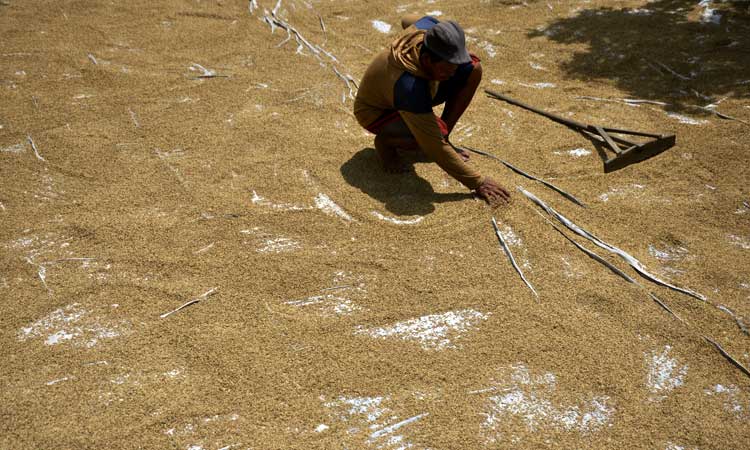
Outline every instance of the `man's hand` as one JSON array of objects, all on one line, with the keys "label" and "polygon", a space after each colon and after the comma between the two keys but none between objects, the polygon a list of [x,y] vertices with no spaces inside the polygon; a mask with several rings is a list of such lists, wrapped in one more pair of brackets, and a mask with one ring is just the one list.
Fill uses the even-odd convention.
[{"label": "man's hand", "polygon": [[484,199],[493,208],[498,206],[502,203],[508,203],[510,200],[510,193],[504,188],[491,179],[487,177],[480,186],[476,188],[476,193]]}]

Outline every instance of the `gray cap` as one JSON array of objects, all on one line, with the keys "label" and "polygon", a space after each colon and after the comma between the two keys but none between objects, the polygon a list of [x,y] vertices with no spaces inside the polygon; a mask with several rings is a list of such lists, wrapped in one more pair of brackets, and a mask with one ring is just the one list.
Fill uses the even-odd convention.
[{"label": "gray cap", "polygon": [[465,44],[465,37],[464,32],[460,26],[454,21],[444,21],[435,25],[425,32],[424,43],[425,47],[430,51],[450,63],[455,64],[462,64],[470,62],[471,58]]}]

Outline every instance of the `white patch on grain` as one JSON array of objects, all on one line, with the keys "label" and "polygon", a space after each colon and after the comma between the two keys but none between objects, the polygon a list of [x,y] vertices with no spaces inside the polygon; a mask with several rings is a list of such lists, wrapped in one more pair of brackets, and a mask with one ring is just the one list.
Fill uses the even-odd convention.
[{"label": "white patch on grain", "polygon": [[[260,253],[279,253],[293,251],[301,248],[302,247],[300,243],[289,238],[281,237],[275,237],[256,226],[251,229],[240,230],[240,233],[255,236],[263,240],[258,245],[259,245],[255,250]],[[244,240],[243,244],[248,244],[248,242]]]},{"label": "white patch on grain", "polygon": [[582,271],[578,268],[573,265],[565,256],[560,256],[563,264],[563,272],[567,278],[580,278],[584,275]]},{"label": "white patch on grain", "polygon": [[382,339],[392,337],[397,337],[403,340],[419,342],[424,350],[440,350],[457,347],[452,341],[460,338],[481,321],[486,320],[489,315],[470,309],[457,311],[450,311],[445,313],[429,315],[396,323],[389,326],[367,329],[361,326],[356,327],[355,334],[365,334],[375,338]]},{"label": "white patch on grain", "polygon": [[526,83],[518,83],[519,85],[536,89],[540,89],[555,88],[557,84],[546,82],[541,82],[537,83],[530,84]]},{"label": "white patch on grain", "polygon": [[[610,403],[609,397],[595,395],[571,405],[555,404],[551,398],[557,389],[556,376],[551,373],[534,376],[524,364],[518,364],[502,370],[500,380],[495,380],[492,387],[471,393],[498,392],[487,399],[487,408],[484,414],[485,420],[482,424],[483,434],[489,443],[496,443],[505,437],[505,429],[513,430],[515,420],[521,420],[529,431],[556,431],[577,432],[583,434],[594,432],[611,424],[614,409]],[[521,436],[513,434],[509,439],[515,443],[521,440]]]},{"label": "white patch on grain", "polygon": [[285,304],[298,307],[304,307],[312,305],[318,305],[323,312],[331,312],[337,315],[348,315],[360,309],[361,309],[353,303],[351,299],[337,295],[331,294],[325,294],[323,295],[317,295],[297,300],[287,301]]},{"label": "white patch on grain", "polygon": [[[423,413],[403,420],[384,404],[390,402],[390,397],[351,397],[341,396],[332,401],[325,402],[324,406],[332,411],[331,418],[347,425],[349,435],[361,436],[364,446],[373,446],[378,449],[391,449],[396,450],[412,448],[413,444],[407,441],[404,435],[395,434],[397,430],[407,429],[429,414]],[[327,425],[320,424],[316,430],[325,427],[322,431],[329,429]],[[321,400],[326,400],[323,396]]]},{"label": "white patch on grain", "polygon": [[546,71],[548,70],[545,67],[538,63],[534,62],[529,62],[530,67],[535,70]]},{"label": "white patch on grain", "polygon": [[266,239],[256,251],[260,253],[278,253],[289,252],[300,249],[302,244],[289,238],[281,237]]},{"label": "white patch on grain", "polygon": [[345,397],[341,396],[336,401],[326,403],[325,406],[329,408],[345,408],[345,415],[349,418],[360,415],[364,416],[368,422],[372,423],[377,420],[389,410],[381,406],[385,397]]},{"label": "white patch on grain", "polygon": [[518,247],[522,246],[523,242],[519,236],[514,232],[510,226],[505,225],[503,229],[499,231],[505,242],[510,246]]},{"label": "white patch on grain", "polygon": [[87,313],[81,308],[79,304],[75,303],[54,311],[46,317],[35,322],[29,326],[21,329],[19,335],[19,340],[26,340],[32,337],[40,336],[47,331],[52,328],[60,326],[66,326],[76,322]]},{"label": "white patch on grain", "polygon": [[631,194],[638,194],[638,191],[645,189],[645,185],[636,184],[632,184],[625,187],[615,187],[611,188],[609,192],[600,195],[599,199],[604,202],[610,201],[609,200],[614,197],[625,197]]},{"label": "white patch on grain", "polygon": [[169,378],[174,379],[178,377],[183,374],[183,370],[178,368],[171,370],[162,374]]},{"label": "white patch on grain", "polygon": [[652,401],[659,401],[664,399],[669,392],[683,385],[688,369],[688,365],[680,365],[678,359],[670,357],[671,346],[666,345],[661,352],[654,350],[648,353],[644,353],[647,368],[646,381],[646,385],[652,395],[648,398]]},{"label": "white patch on grain", "polygon": [[426,11],[425,15],[434,17],[438,17],[443,15],[442,11],[436,10],[435,11],[427,12]]},{"label": "white patch on grain", "polygon": [[322,289],[321,292],[329,291],[332,293],[324,293],[299,299],[286,301],[286,305],[302,308],[309,306],[315,306],[322,316],[339,315],[348,315],[362,309],[355,304],[355,300],[360,300],[366,297],[367,292],[363,277],[354,275],[350,272],[338,271],[334,273],[332,281],[333,286]]},{"label": "white patch on grain", "polygon": [[327,214],[337,216],[347,221],[353,221],[352,217],[338,205],[331,200],[326,194],[320,193],[315,197],[315,206],[320,210]]},{"label": "white patch on grain", "polygon": [[406,219],[404,220],[386,216],[376,211],[372,211],[372,215],[381,220],[390,222],[399,225],[414,225],[420,223],[425,217],[419,216],[413,219]]},{"label": "white patch on grain", "polygon": [[555,150],[554,154],[561,155],[566,154],[571,156],[575,158],[579,158],[581,157],[590,155],[592,153],[591,151],[584,148],[578,148],[570,150],[564,152],[556,151]]},{"label": "white patch on grain", "polygon": [[685,259],[688,255],[688,250],[681,246],[676,246],[666,245],[658,249],[655,245],[649,244],[648,248],[649,254],[656,258],[662,262],[666,262],[677,261]]},{"label": "white patch on grain", "polygon": [[671,441],[667,441],[666,444],[665,450],[695,450],[699,450],[698,447],[692,447],[689,449],[685,446],[679,445]]},{"label": "white patch on grain", "polygon": [[679,246],[674,246],[666,244],[660,247],[656,247],[655,245],[649,244],[648,248],[649,254],[656,258],[663,264],[661,270],[663,272],[673,275],[681,275],[685,273],[684,270],[670,266],[669,263],[689,259],[694,259],[689,254],[686,248]]},{"label": "white patch on grain", "polygon": [[727,237],[730,243],[735,246],[739,247],[746,250],[750,249],[750,239],[735,235],[729,234],[731,235],[727,235]]},{"label": "white patch on grain", "polygon": [[691,125],[702,125],[708,123],[708,120],[698,119],[694,119],[687,116],[682,115],[675,113],[666,113],[669,117],[677,120],[681,123]]},{"label": "white patch on grain", "polygon": [[505,81],[497,79],[493,79],[492,78],[491,83],[497,85],[502,85],[506,84]]},{"label": "white patch on grain", "polygon": [[257,205],[267,207],[278,210],[287,211],[295,211],[308,210],[313,208],[307,206],[282,203],[274,203],[259,195],[253,189],[252,194],[251,202]]},{"label": "white patch on grain", "polygon": [[482,41],[477,44],[479,48],[483,49],[486,53],[488,57],[493,58],[497,55],[497,52],[494,46],[494,45],[487,41]]},{"label": "white patch on grain", "polygon": [[391,25],[385,22],[378,20],[371,20],[371,23],[373,27],[374,28],[378,31],[382,33],[387,34],[391,31]]},{"label": "white patch on grain", "polygon": [[26,148],[25,144],[21,143],[17,144],[2,148],[0,148],[0,152],[5,153],[10,153],[19,154],[24,152]]},{"label": "white patch on grain", "polygon": [[524,269],[531,269],[531,264],[527,256],[527,250],[523,246],[523,242],[521,238],[516,234],[510,226],[504,225],[503,229],[499,231],[503,239],[509,247],[515,247],[520,248],[523,250],[520,255],[516,254],[515,258],[520,264]]},{"label": "white patch on grain", "polygon": [[70,333],[64,330],[60,330],[48,336],[44,343],[47,345],[55,345],[73,338],[80,335],[79,331]]},{"label": "white patch on grain", "polygon": [[[704,390],[704,393],[709,396],[718,396],[723,398],[724,406],[725,410],[731,413],[736,417],[740,419],[746,419],[750,418],[750,402],[741,389],[734,385],[724,386],[720,384],[716,384],[715,386]],[[743,397],[745,397],[743,402]]]},{"label": "white patch on grain", "polygon": [[627,9],[626,12],[627,14],[641,16],[649,16],[653,14],[653,11],[648,9],[635,8],[633,9]]},{"label": "white patch on grain", "polygon": [[49,386],[62,382],[74,379],[76,377],[69,377],[67,376],[65,377],[49,381],[45,383],[48,387]]},{"label": "white patch on grain", "polygon": [[46,345],[56,345],[68,341],[75,341],[76,346],[94,347],[102,339],[110,339],[121,335],[125,330],[126,322],[117,323],[109,321],[102,322],[101,318],[93,317],[78,304],[75,303],[54,311],[45,317],[20,330],[18,334],[18,340],[25,341],[34,338],[44,338]]}]

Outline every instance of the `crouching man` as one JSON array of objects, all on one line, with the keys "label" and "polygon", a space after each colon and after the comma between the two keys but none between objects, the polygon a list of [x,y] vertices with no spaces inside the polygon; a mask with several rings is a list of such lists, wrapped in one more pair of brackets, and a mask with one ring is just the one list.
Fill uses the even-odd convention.
[{"label": "crouching man", "polygon": [[[455,21],[441,22],[429,15],[418,19],[409,16],[402,21],[403,31],[397,39],[371,62],[362,79],[354,105],[354,113],[360,125],[375,135],[375,148],[386,172],[402,172],[408,170],[399,157],[398,150],[420,149],[446,172],[492,205],[509,200],[509,192],[488,177],[484,177],[465,163],[469,158],[468,154],[455,152],[448,142],[448,136],[470,103],[481,80],[481,61],[466,49],[464,31]],[[434,115],[432,107],[445,103],[441,118]]]}]

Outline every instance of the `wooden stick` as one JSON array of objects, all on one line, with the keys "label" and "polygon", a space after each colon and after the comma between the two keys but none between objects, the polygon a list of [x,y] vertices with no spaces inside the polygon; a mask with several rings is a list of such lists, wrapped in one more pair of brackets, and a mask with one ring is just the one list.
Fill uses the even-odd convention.
[{"label": "wooden stick", "polygon": [[324,22],[322,16],[319,15],[321,14],[317,14],[319,19],[320,25],[323,32],[324,33],[326,33],[326,27]]},{"label": "wooden stick", "polygon": [[703,339],[710,343],[727,359],[738,368],[746,375],[750,378],[750,370],[743,365],[733,357],[725,350],[724,350],[722,346],[713,340],[703,335]]},{"label": "wooden stick", "polygon": [[197,254],[205,252],[210,249],[216,244],[214,243],[212,243],[194,252],[194,254]]},{"label": "wooden stick", "polygon": [[489,153],[467,146],[456,147],[452,143],[448,142],[450,146],[454,148],[454,150],[461,149],[465,150],[497,160],[511,170],[529,179],[539,182],[563,196],[574,203],[582,207],[587,207],[583,203],[574,196],[566,192],[552,184],[544,180],[531,175],[525,172],[506,161],[499,158]]},{"label": "wooden stick", "polygon": [[691,78],[680,74],[670,68],[664,64],[660,62],[656,61],[654,61],[655,64],[667,71],[678,78],[685,81],[689,81]]},{"label": "wooden stick", "polygon": [[558,227],[547,218],[542,215],[539,211],[534,211],[538,214],[559,233],[580,250],[593,259],[605,266],[611,271],[629,282],[637,284],[635,280],[611,263],[577,242],[568,236]]},{"label": "wooden stick", "polygon": [[624,260],[643,277],[657,284],[664,286],[692,297],[704,302],[708,299],[703,295],[688,289],[676,286],[667,282],[648,272],[641,262],[628,253],[614,246],[607,243],[580,227],[536,197],[531,193],[519,187],[519,190],[530,200],[546,211],[550,215],[576,234],[587,239],[601,248],[619,256]]},{"label": "wooden stick", "polygon": [[533,292],[538,302],[538,294],[536,291],[526,278],[518,265],[515,260],[507,244],[503,238],[500,232],[496,221],[494,217],[492,217],[492,222],[494,229],[496,235],[503,249],[509,258],[513,266],[529,289]]},{"label": "wooden stick", "polygon": [[159,315],[163,319],[187,307],[200,302],[202,300],[204,300],[211,295],[217,292],[218,288],[211,288],[210,290],[202,294],[197,298],[190,301],[173,310],[166,313]]},{"label": "wooden stick", "polygon": [[96,258],[78,257],[72,257],[70,258],[64,258],[47,261],[43,262],[43,264],[54,264],[62,262],[71,261],[82,261],[87,262],[96,260]]},{"label": "wooden stick", "polygon": [[[290,40],[292,36],[298,44],[296,51],[297,54],[303,54],[303,49],[306,48],[322,63],[326,62],[324,56],[328,58],[330,63],[340,64],[339,60],[336,56],[319,45],[314,45],[309,41],[294,27],[283,19],[279,18],[277,14],[281,4],[281,0],[279,0],[274,8],[270,13],[266,9],[262,20],[271,27],[272,35],[277,27],[284,29],[287,33],[287,37],[276,46],[280,47]],[[356,89],[358,89],[358,85],[354,78],[348,74],[343,74],[335,65],[331,64],[333,70],[337,77],[341,79],[345,84],[348,91],[348,98],[354,99]],[[320,15],[318,15],[323,31],[325,32],[325,26]],[[341,100],[345,102],[347,96],[346,92]]]},{"label": "wooden stick", "polygon": [[354,286],[349,285],[342,285],[340,286],[335,286],[327,288],[321,289],[321,291],[327,291],[345,289],[353,287]]},{"label": "wooden stick", "polygon": [[699,109],[708,112],[717,116],[723,119],[728,120],[737,121],[746,125],[750,125],[750,122],[731,116],[721,113],[712,108],[706,106],[692,105],[686,105],[695,109]]},{"label": "wooden stick", "polygon": [[32,265],[37,266],[37,272],[38,276],[46,290],[50,293],[52,293],[48,286],[46,282],[46,268],[44,265],[36,263],[29,257],[25,257],[27,262]]},{"label": "wooden stick", "polygon": [[41,156],[31,136],[27,134],[27,139],[31,146],[34,151],[36,157],[40,160],[46,162],[46,159]]},{"label": "wooden stick", "polygon": [[681,322],[685,324],[685,321],[681,318],[675,313],[662,301],[654,294],[650,292],[649,293],[650,297],[661,307],[665,310],[670,314]]},{"label": "wooden stick", "polygon": [[135,112],[130,108],[128,110],[130,114],[131,118],[136,128],[140,128],[140,125]]},{"label": "wooden stick", "polygon": [[392,425],[387,426],[381,429],[374,432],[370,435],[370,441],[392,433],[402,427],[409,424],[417,421],[424,417],[428,416],[430,413],[423,413],[418,415],[404,420]]},{"label": "wooden stick", "polygon": [[717,308],[723,312],[724,312],[730,316],[734,319],[737,325],[744,334],[750,335],[750,332],[741,317],[737,315],[734,311],[723,305],[718,305]]},{"label": "wooden stick", "polygon": [[347,87],[349,91],[348,95],[350,99],[354,99],[354,92],[350,84],[350,82],[348,78],[339,72],[335,66],[332,66],[333,70],[337,76],[338,77],[342,80],[343,80]]},{"label": "wooden stick", "polygon": [[638,99],[623,99],[624,102],[628,104],[650,104],[664,106],[669,106],[669,104],[664,102],[648,100]]},{"label": "wooden stick", "polygon": [[210,69],[208,69],[199,64],[195,63],[192,63],[191,68],[197,68],[201,70],[203,72],[202,75],[197,76],[196,78],[205,78],[222,77],[221,75],[217,75],[215,71]]}]

